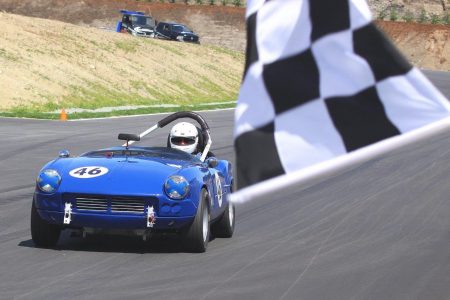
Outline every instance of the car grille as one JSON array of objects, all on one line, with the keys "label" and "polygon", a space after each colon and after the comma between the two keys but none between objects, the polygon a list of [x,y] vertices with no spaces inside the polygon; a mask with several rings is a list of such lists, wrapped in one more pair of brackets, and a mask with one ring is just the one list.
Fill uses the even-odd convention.
[{"label": "car grille", "polygon": [[187,35],[183,36],[183,41],[192,42],[198,42],[198,37],[196,36],[190,35]]},{"label": "car grille", "polygon": [[108,203],[107,199],[104,199],[96,197],[97,198],[91,197],[76,197],[75,200],[76,200],[76,204],[75,205],[77,210],[101,211],[107,212],[108,208]]},{"label": "car grille", "polygon": [[139,213],[144,213],[145,209],[145,205],[146,203],[145,199],[135,198],[123,198],[115,197],[111,199],[111,211],[114,212],[118,212]]},{"label": "car grille", "polygon": [[75,210],[81,212],[85,211],[109,213],[121,213],[142,214],[146,212],[147,206],[152,206],[156,208],[157,199],[153,197],[139,197],[119,196],[97,195],[89,195],[67,194],[67,193],[63,195],[63,201],[72,203]]}]

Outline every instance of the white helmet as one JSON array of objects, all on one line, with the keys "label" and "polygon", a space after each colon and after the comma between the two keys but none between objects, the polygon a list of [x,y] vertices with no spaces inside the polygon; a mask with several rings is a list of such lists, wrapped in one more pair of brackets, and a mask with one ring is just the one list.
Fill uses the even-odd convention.
[{"label": "white helmet", "polygon": [[170,148],[178,149],[191,154],[197,149],[199,139],[197,127],[189,123],[185,122],[181,122],[175,125],[174,125],[170,132],[169,138]]}]

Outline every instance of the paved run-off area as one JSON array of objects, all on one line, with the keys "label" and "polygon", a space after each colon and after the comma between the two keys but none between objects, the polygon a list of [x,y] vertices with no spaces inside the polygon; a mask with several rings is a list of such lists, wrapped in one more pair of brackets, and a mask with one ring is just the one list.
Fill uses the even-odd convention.
[{"label": "paved run-off area", "polygon": [[[85,240],[64,235],[56,249],[35,249],[29,234],[30,207],[35,177],[41,165],[57,155],[58,150],[66,148],[76,155],[88,150],[120,144],[116,139],[118,132],[141,132],[162,116],[145,116],[128,118],[67,122],[9,119],[0,119],[0,167],[0,299],[261,299],[448,299],[450,295],[450,186],[447,181],[450,176],[450,132],[393,152],[330,178],[324,178],[307,186],[294,187],[276,195],[271,195],[237,207],[237,226],[234,238],[212,240],[205,254],[183,253],[172,239],[145,243],[136,238],[96,236]],[[212,129],[213,151],[216,155],[233,161],[232,134],[233,110],[203,113]],[[447,73],[428,73],[429,77],[449,95]],[[165,145],[167,131],[161,130],[143,142],[149,145]]]}]

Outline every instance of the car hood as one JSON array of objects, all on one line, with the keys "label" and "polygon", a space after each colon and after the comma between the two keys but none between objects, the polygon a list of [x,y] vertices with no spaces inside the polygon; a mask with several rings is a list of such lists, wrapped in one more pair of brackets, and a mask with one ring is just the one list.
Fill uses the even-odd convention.
[{"label": "car hood", "polygon": [[133,25],[133,29],[137,30],[146,31],[154,31],[154,27],[146,25]]},{"label": "car hood", "polygon": [[[168,176],[178,173],[182,169],[193,165],[193,163],[188,161],[149,158],[123,157],[106,158],[90,157],[78,157],[76,158],[67,158],[57,159],[47,167],[58,171],[62,178],[59,192],[64,192],[90,194],[133,195],[144,195],[153,194],[157,195],[163,193],[163,185]],[[91,167],[99,167],[104,168],[104,175],[93,177],[75,177],[70,173],[81,168],[88,168]]]}]

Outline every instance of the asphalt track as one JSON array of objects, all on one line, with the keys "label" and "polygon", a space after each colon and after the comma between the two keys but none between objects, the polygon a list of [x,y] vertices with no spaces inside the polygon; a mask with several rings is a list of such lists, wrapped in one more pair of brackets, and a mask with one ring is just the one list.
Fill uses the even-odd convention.
[{"label": "asphalt track", "polygon": [[[58,150],[67,148],[75,155],[92,149],[121,144],[116,139],[118,132],[138,132],[152,125],[160,116],[140,117],[72,122],[0,119],[0,299],[374,299],[450,299],[450,187],[448,180],[450,173],[450,132],[399,150],[332,177],[324,178],[307,186],[293,187],[280,194],[265,197],[238,207],[236,232],[233,239],[212,239],[206,254],[183,253],[171,239],[144,243],[137,238],[96,236],[85,240],[65,234],[56,249],[35,249],[29,233],[30,208],[35,176],[43,164],[57,155]],[[213,133],[213,151],[219,156],[233,161],[232,130],[233,110],[204,113]],[[426,73],[450,97],[449,73]],[[165,144],[166,132],[160,132],[147,141],[149,145]]]}]

